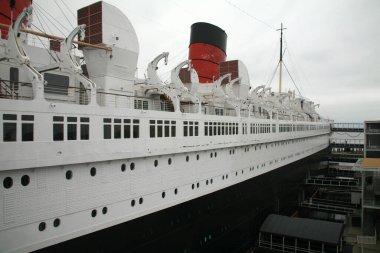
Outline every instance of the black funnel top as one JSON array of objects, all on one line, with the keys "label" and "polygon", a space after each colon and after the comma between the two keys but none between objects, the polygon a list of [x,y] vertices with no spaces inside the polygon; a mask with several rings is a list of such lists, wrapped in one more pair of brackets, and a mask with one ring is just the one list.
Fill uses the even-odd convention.
[{"label": "black funnel top", "polygon": [[204,43],[213,45],[224,51],[226,54],[227,35],[224,30],[214,25],[208,23],[202,22],[197,22],[199,23],[195,23],[191,26],[191,30],[190,45],[196,43]]}]

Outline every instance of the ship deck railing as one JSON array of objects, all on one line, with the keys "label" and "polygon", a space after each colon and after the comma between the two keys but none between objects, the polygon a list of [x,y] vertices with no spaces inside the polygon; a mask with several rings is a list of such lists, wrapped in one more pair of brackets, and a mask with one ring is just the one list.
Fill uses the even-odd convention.
[{"label": "ship deck railing", "polygon": [[361,209],[356,208],[338,205],[322,203],[315,202],[303,201],[304,202],[300,202],[299,205],[301,207],[312,209],[337,213],[341,213],[350,214],[356,213]]},{"label": "ship deck railing", "polygon": [[[101,106],[158,111],[168,111],[173,112],[174,108],[173,103],[167,97],[163,96],[157,99],[135,96],[130,93],[123,91],[116,91],[108,92],[98,89],[96,95],[97,104]],[[91,90],[81,85],[81,87],[73,87],[66,83],[57,84],[45,83],[44,90],[44,96],[47,101],[52,102],[86,105],[90,104]],[[20,82],[8,80],[0,79],[0,99],[25,100],[33,100],[33,94],[32,83]],[[219,107],[206,104],[201,104],[201,113],[208,115],[229,116],[236,117],[239,115],[242,117],[251,117],[261,119],[270,119],[270,115],[263,110],[261,112],[255,111],[250,111],[245,108],[241,108],[239,112],[233,108]],[[185,113],[194,114],[199,112],[199,104],[191,102],[180,102],[180,112]],[[282,117],[279,113],[278,120],[290,120],[290,118]],[[304,122],[313,122],[310,120],[300,120]]]}]

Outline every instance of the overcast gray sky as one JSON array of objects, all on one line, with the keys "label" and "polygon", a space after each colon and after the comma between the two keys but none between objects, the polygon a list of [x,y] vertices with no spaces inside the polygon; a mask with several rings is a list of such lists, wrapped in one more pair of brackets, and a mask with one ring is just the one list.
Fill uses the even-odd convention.
[{"label": "overcast gray sky", "polygon": [[[107,2],[121,9],[133,24],[139,40],[140,52],[138,67],[138,73],[141,78],[149,61],[163,51],[169,51],[169,65],[159,68],[164,80],[168,78],[170,69],[186,58],[187,54],[191,24],[197,22],[209,22],[225,30],[228,36],[227,49],[228,60],[240,59],[245,63],[249,71],[252,86],[267,84],[278,62],[279,48],[279,33],[272,28],[279,28],[282,21],[287,28],[285,35],[285,52],[284,61],[296,82],[302,95],[320,104],[319,113],[338,122],[361,122],[365,120],[380,119],[380,0],[374,0],[287,0],[274,0],[268,1],[254,0],[107,0]],[[77,22],[74,18],[77,9],[95,2],[91,0],[34,0],[36,13],[40,12],[41,7],[53,15],[68,28]],[[285,90],[295,89],[291,80],[285,74],[284,83]],[[270,83],[274,90],[278,91],[278,77]],[[39,25],[37,21],[34,17],[34,24]],[[62,29],[62,33],[70,33]],[[67,13],[65,17],[61,10]]]}]

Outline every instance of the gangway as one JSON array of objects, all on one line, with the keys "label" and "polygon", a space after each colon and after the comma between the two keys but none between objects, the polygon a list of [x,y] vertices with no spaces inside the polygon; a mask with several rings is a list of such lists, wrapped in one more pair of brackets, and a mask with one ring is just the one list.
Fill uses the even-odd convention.
[{"label": "gangway", "polygon": [[311,185],[324,186],[344,187],[358,187],[360,186],[359,181],[359,179],[353,178],[342,178],[336,177],[338,178],[330,177],[320,177],[316,176],[318,177],[309,177],[305,179],[305,184]]},{"label": "gangway", "polygon": [[364,128],[363,123],[332,123],[331,126],[331,130],[334,132],[364,132]]}]

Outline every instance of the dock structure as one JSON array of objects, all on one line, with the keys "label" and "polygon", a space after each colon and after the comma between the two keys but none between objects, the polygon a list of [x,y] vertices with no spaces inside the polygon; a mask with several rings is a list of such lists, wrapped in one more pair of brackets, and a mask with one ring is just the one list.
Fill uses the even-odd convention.
[{"label": "dock structure", "polygon": [[266,219],[262,225],[259,232],[258,249],[264,249],[271,250],[271,252],[292,252],[335,253],[342,252],[342,237],[344,224],[340,223],[309,219],[288,217],[274,214],[270,214]]},{"label": "dock structure", "polygon": [[359,159],[363,157],[364,147],[364,132],[363,123],[331,123],[331,132],[329,150],[330,155],[329,156],[329,161],[342,162],[355,163]]},{"label": "dock structure", "polygon": [[365,140],[364,153],[364,158],[359,160],[354,166],[354,170],[360,172],[362,176],[362,195],[361,224],[361,234],[357,238],[357,243],[363,248],[371,248],[375,247],[380,253],[380,176],[380,121],[364,121],[364,136]]}]

